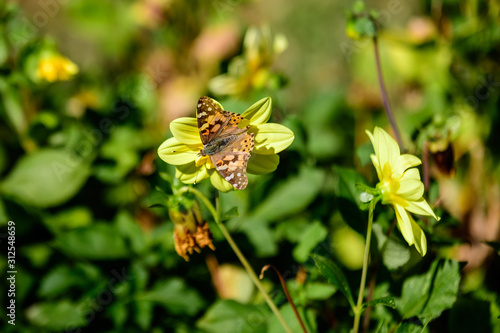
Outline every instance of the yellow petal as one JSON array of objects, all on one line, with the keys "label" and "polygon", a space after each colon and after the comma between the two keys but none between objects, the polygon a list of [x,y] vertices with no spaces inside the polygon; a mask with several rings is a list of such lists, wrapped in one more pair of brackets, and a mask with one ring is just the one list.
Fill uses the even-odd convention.
[{"label": "yellow petal", "polygon": [[199,132],[196,118],[190,117],[182,117],[174,120],[170,123],[170,130],[175,138],[180,142],[189,145],[196,145],[200,146],[200,150],[202,144]]},{"label": "yellow petal", "polygon": [[257,175],[270,173],[276,170],[279,163],[279,156],[275,154],[273,155],[262,155],[253,153],[250,158],[248,164],[247,169],[247,173],[249,173]]},{"label": "yellow petal", "polygon": [[400,181],[407,180],[415,180],[420,181],[420,177],[419,170],[416,168],[411,168],[404,172],[400,180]]},{"label": "yellow petal", "polygon": [[231,184],[224,179],[223,178],[215,169],[211,174],[210,178],[211,182],[214,187],[220,191],[225,192],[236,189],[231,185]]},{"label": "yellow petal", "polygon": [[176,173],[175,177],[180,179],[183,183],[188,184],[198,183],[205,179],[209,176],[209,175],[205,164],[200,167],[196,167],[195,163],[194,162],[183,165],[176,166]]},{"label": "yellow petal", "polygon": [[209,82],[208,87],[210,91],[217,95],[235,95],[239,94],[241,90],[240,85],[236,79],[225,74],[223,74],[212,78]]},{"label": "yellow petal", "polygon": [[413,155],[409,154],[403,154],[396,158],[392,169],[393,171],[393,177],[397,179],[400,178],[407,169],[417,166],[421,164],[421,160],[417,157]]},{"label": "yellow petal", "polygon": [[271,115],[272,107],[272,101],[270,97],[266,97],[258,101],[251,106],[244,112],[243,111],[242,117],[249,120],[251,124],[255,126],[266,123],[269,119]]},{"label": "yellow petal", "polygon": [[384,166],[388,162],[392,169],[396,157],[400,156],[400,152],[399,147],[395,140],[385,131],[379,127],[376,127],[374,131],[374,142],[375,140],[374,148],[378,157],[380,166]]},{"label": "yellow petal", "polygon": [[408,213],[402,206],[398,205],[394,205],[394,207],[396,214],[399,229],[400,229],[401,233],[407,242],[410,246],[414,244],[414,237],[411,222],[411,218]]},{"label": "yellow petal", "polygon": [[375,168],[378,176],[379,180],[382,180],[383,178],[383,173],[381,168],[380,168],[377,156],[373,154],[371,154],[370,157]]},{"label": "yellow petal", "polygon": [[186,164],[192,162],[196,159],[199,150],[194,150],[193,146],[189,146],[176,140],[175,138],[170,138],[161,144],[158,150],[158,154],[161,159],[167,163],[174,165],[179,165]]},{"label": "yellow petal", "polygon": [[422,196],[424,192],[424,187],[423,183],[419,180],[411,179],[403,179],[399,182],[400,186],[398,190],[397,190],[396,194],[406,200],[410,200],[412,201],[419,200]]},{"label": "yellow petal", "polygon": [[255,138],[255,142],[254,151],[259,154],[266,155],[270,155],[278,153],[284,150],[293,142],[294,138],[294,134],[291,130],[286,127],[282,125],[273,123],[267,124],[262,124],[251,129],[256,132]]},{"label": "yellow petal", "polygon": [[409,216],[411,223],[413,235],[415,240],[415,246],[416,250],[420,253],[422,257],[426,255],[427,249],[427,243],[425,234],[418,224],[414,221],[410,214]]},{"label": "yellow petal", "polygon": [[416,201],[408,201],[408,206],[405,207],[405,209],[411,212],[419,215],[430,216],[434,217],[438,222],[441,218],[437,217],[429,205],[424,198],[422,198]]}]

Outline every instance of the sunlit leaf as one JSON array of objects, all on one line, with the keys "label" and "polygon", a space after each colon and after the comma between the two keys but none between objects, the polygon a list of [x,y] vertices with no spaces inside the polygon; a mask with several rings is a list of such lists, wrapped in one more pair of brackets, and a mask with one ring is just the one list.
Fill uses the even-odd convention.
[{"label": "sunlit leaf", "polygon": [[342,292],[347,299],[352,308],[354,308],[354,302],[348,281],[341,269],[331,260],[315,254],[311,257],[314,259],[316,266],[320,271],[323,276],[333,285],[338,288],[338,290]]}]

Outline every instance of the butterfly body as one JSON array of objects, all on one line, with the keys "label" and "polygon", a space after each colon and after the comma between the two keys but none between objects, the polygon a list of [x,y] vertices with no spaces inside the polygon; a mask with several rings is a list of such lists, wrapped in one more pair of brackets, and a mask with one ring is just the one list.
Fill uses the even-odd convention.
[{"label": "butterfly body", "polygon": [[209,156],[212,163],[221,176],[233,186],[237,189],[243,189],[247,186],[248,182],[246,173],[247,163],[254,146],[254,133],[248,133],[249,126],[242,126],[243,117],[241,115],[223,110],[218,103],[208,97],[201,97],[198,103],[197,112],[198,128],[203,146],[199,154],[201,156]]},{"label": "butterfly body", "polygon": [[228,146],[235,142],[238,135],[229,135],[229,136],[218,138],[213,139],[212,141],[208,142],[200,152],[201,156],[206,156],[206,155],[210,156],[222,151]]}]

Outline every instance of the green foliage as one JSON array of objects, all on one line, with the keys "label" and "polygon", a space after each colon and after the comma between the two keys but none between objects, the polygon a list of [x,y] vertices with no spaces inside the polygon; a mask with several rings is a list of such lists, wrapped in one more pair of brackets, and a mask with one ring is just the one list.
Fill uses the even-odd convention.
[{"label": "green foliage", "polygon": [[[284,124],[296,136],[289,148],[265,160],[256,174],[279,165],[272,174],[251,175],[246,190],[216,194],[208,179],[192,186],[210,202],[219,204],[221,219],[256,273],[269,263],[280,271],[308,332],[350,332],[359,287],[370,200],[374,200],[377,177],[370,156],[374,151],[365,132],[379,125],[393,135],[384,110],[373,52],[373,38],[378,41],[381,68],[392,108],[402,137],[401,152],[418,156],[423,163],[418,172],[429,181],[423,194],[441,220],[413,217],[426,234],[428,251],[424,257],[406,243],[399,230],[394,209],[378,203],[375,210],[366,287],[360,311],[370,316],[361,332],[500,332],[499,242],[500,127],[499,4],[494,1],[390,1],[357,2],[316,1],[313,7],[298,0],[285,3],[231,0],[197,1],[138,1],[0,1],[0,214],[1,272],[15,271],[16,326],[2,321],[0,332],[256,332],[283,332],[281,325],[251,282],[201,199],[199,216],[211,229],[215,250],[195,248],[188,261],[177,254],[183,223],[173,224],[171,211],[186,213],[194,207],[195,193],[176,178],[175,167],[160,161],[156,150],[169,136],[169,122],[178,117],[193,117],[199,96],[219,97],[226,110],[242,113],[245,109],[273,111],[269,122]],[[302,330],[276,276],[268,271],[262,283],[293,332]],[[3,281],[0,291],[5,300],[1,316],[6,319],[10,283]],[[291,138],[269,127],[260,134],[272,135],[284,146]],[[15,246],[15,268],[8,259],[11,245]],[[10,222],[15,222],[15,241],[9,240]],[[257,28],[247,24],[256,19],[269,24]],[[66,59],[79,70],[69,76]],[[52,69],[40,66],[53,56]]]},{"label": "green foliage", "polygon": [[198,321],[197,326],[207,332],[234,332],[240,330],[243,332],[260,332],[265,329],[268,318],[270,314],[268,309],[263,306],[249,305],[241,304],[237,302],[229,300],[219,300],[212,305],[206,312],[204,316]]},{"label": "green foliage", "polygon": [[73,164],[68,165],[68,161],[72,157],[70,152],[57,149],[47,149],[22,157],[9,174],[1,184],[0,189],[4,195],[11,197],[28,205],[45,208],[60,205],[75,195],[87,179],[90,173],[89,167],[90,163],[84,160],[77,161]]},{"label": "green foliage", "polygon": [[341,269],[332,261],[324,257],[318,255],[314,255],[313,258],[317,267],[323,276],[333,285],[344,294],[352,308],[355,306],[354,301],[349,285],[348,281],[346,277],[343,273]]}]

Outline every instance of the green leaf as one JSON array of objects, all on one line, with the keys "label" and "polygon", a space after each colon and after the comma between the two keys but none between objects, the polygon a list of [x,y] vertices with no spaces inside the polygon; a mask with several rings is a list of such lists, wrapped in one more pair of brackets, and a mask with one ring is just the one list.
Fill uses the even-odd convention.
[{"label": "green leaf", "polygon": [[257,256],[261,257],[265,257],[275,255],[278,251],[278,247],[272,231],[268,224],[261,222],[257,221],[252,223],[245,223],[242,227],[241,231],[245,233],[251,242],[254,246]]},{"label": "green leaf", "polygon": [[361,188],[358,184],[362,184],[366,185],[366,182],[362,175],[352,169],[335,166],[334,171],[336,176],[335,183],[335,191],[337,196],[338,206],[341,214],[345,222],[352,228],[361,234],[365,233],[366,229],[367,214],[361,211],[366,205],[361,202],[360,197],[361,191],[357,188]]},{"label": "green leaf", "polygon": [[127,306],[124,302],[117,301],[113,302],[109,305],[109,312],[112,319],[115,327],[119,329],[121,329],[126,321],[128,317],[128,310]]},{"label": "green leaf", "polygon": [[128,239],[130,242],[131,248],[133,252],[139,254],[145,251],[147,245],[146,243],[145,236],[143,231],[137,223],[130,215],[127,211],[121,210],[117,215],[115,221],[117,228],[124,238]]},{"label": "green leaf", "polygon": [[337,289],[334,285],[318,282],[311,282],[306,284],[305,288],[305,292],[308,300],[324,300],[330,298],[337,290]]},{"label": "green leaf", "polygon": [[150,328],[153,316],[153,310],[154,302],[141,300],[142,301],[135,302],[134,305],[135,306],[134,317],[135,321],[142,330],[146,331]]},{"label": "green leaf", "polygon": [[42,277],[41,281],[40,286],[37,293],[40,297],[54,297],[60,295],[71,287],[75,285],[79,285],[81,280],[81,275],[79,274],[69,267],[65,266],[58,266]]},{"label": "green leaf", "polygon": [[61,251],[67,255],[82,258],[100,260],[124,258],[129,257],[129,252],[123,238],[119,236],[118,231],[109,224],[97,223],[90,226],[77,229],[58,235],[55,244]]},{"label": "green leaf", "polygon": [[303,211],[306,206],[317,196],[323,184],[324,177],[324,173],[321,169],[307,168],[302,168],[298,176],[290,178],[285,182],[275,187],[269,195],[262,202],[249,217],[245,223],[251,224],[255,221],[273,221],[279,218]]},{"label": "green leaf", "polygon": [[13,129],[17,133],[21,135],[25,133],[27,128],[27,124],[24,113],[22,105],[22,99],[20,94],[20,90],[15,87],[12,83],[4,79],[0,79],[0,94],[2,102],[0,106],[0,112],[5,114],[7,120],[9,124]]},{"label": "green leaf", "polygon": [[[39,303],[33,305],[26,310],[26,316],[33,325],[49,330],[58,331],[72,329],[86,325],[87,321],[85,317],[88,311],[82,308],[82,306],[67,300],[60,300],[62,301]],[[75,311],[75,309],[80,309],[80,311]]]},{"label": "green leaf", "polygon": [[144,200],[144,205],[150,208],[155,207],[167,207],[167,203],[169,199],[169,197],[165,192],[155,189],[150,192]]},{"label": "green leaf", "polygon": [[72,207],[61,211],[55,214],[48,214],[43,217],[43,221],[46,226],[55,234],[69,229],[73,229],[86,226],[91,224],[93,220],[92,214],[91,210],[87,207],[83,206],[74,206]]},{"label": "green leaf", "polygon": [[331,260],[316,254],[315,253],[312,257],[316,265],[320,272],[329,282],[340,290],[344,295],[353,309],[355,307],[353,297],[347,280],[341,269]]},{"label": "green leaf", "polygon": [[[280,307],[279,311],[289,327],[292,332],[302,332],[300,324],[290,304],[287,303]],[[298,307],[297,309],[301,317],[303,322],[306,327],[307,332],[317,332],[316,321],[316,316],[313,310],[311,309],[304,311],[303,308]],[[282,325],[276,316],[271,316],[268,327],[267,332],[284,332]]]},{"label": "green leaf", "polygon": [[373,306],[379,304],[395,309],[396,307],[396,305],[394,297],[383,297],[381,298],[375,299],[370,301],[363,304],[363,308],[365,308],[369,306]]},{"label": "green leaf", "polygon": [[198,312],[204,307],[205,303],[202,297],[198,293],[197,291],[187,286],[183,279],[179,278],[173,278],[159,282],[149,291],[139,294],[135,297],[137,301],[151,301],[159,304],[163,306],[173,313],[178,314],[184,313],[192,316]]},{"label": "green leaf", "polygon": [[382,228],[379,224],[373,224],[373,232],[376,237],[379,250],[382,254],[382,259],[385,267],[391,271],[397,270],[399,268],[405,265],[410,260],[411,256],[410,249],[407,244],[404,244],[397,240],[391,237],[387,237]]},{"label": "green leaf", "polygon": [[285,182],[275,187],[256,209],[243,221],[238,221],[242,230],[249,238],[256,249],[259,256],[269,256],[275,254],[278,249],[275,238],[272,231],[268,226],[269,222],[303,211],[317,196],[323,185],[324,173],[322,170],[310,168],[302,168],[298,176],[290,178]]},{"label": "green leaf", "polygon": [[230,300],[218,300],[210,307],[204,315],[197,323],[197,327],[209,333],[230,332],[260,333],[267,331],[266,326],[270,313],[265,305],[249,305],[243,304]]},{"label": "green leaf", "polygon": [[303,231],[298,243],[296,247],[294,248],[293,253],[294,258],[299,262],[305,262],[311,252],[316,246],[319,243],[325,239],[328,234],[327,228],[319,221],[316,221],[311,224]]},{"label": "green leaf", "polygon": [[414,323],[409,321],[405,321],[399,325],[396,331],[396,333],[422,333],[425,327],[425,326],[420,323]]},{"label": "green leaf", "polygon": [[460,272],[459,263],[456,261],[447,260],[445,261],[441,261],[435,265],[438,267],[432,277],[433,280],[431,294],[424,308],[421,313],[420,317],[435,318],[439,317],[443,311],[452,307],[456,300],[459,288],[460,276]]},{"label": "green leaf", "polygon": [[241,216],[239,214],[238,207],[234,206],[236,207],[233,207],[229,210],[224,213],[221,218],[221,222],[223,222],[233,218]]},{"label": "green leaf", "polygon": [[418,316],[422,322],[428,322],[433,319],[439,317],[444,310],[451,308],[457,297],[458,290],[460,279],[459,266],[458,262],[447,260],[441,260],[439,261],[434,261],[427,273],[421,275],[409,277],[403,284],[401,297],[397,303],[397,307],[403,318],[409,318],[414,316]]},{"label": "green leaf", "polygon": [[89,164],[83,161],[78,161],[74,155],[64,150],[54,149],[44,149],[36,152],[32,154],[21,157],[7,177],[0,185],[0,190],[5,194],[27,204],[42,208],[55,206],[63,203],[75,195],[85,182],[90,174]]}]

